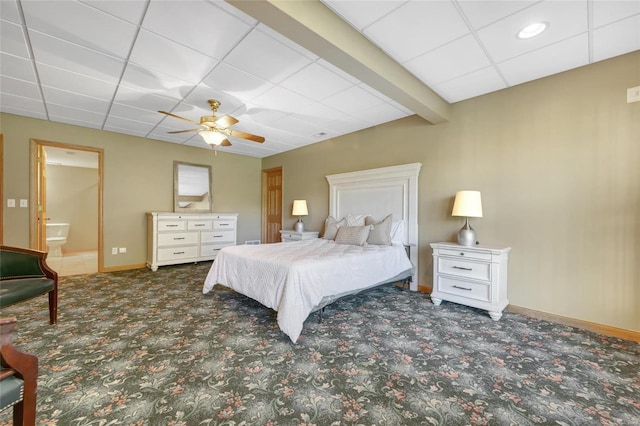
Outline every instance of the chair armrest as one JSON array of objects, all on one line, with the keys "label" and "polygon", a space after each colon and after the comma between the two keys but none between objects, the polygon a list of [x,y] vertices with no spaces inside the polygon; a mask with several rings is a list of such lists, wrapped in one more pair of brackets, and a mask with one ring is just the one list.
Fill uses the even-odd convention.
[{"label": "chair armrest", "polygon": [[28,383],[33,385],[34,394],[37,381],[38,369],[38,359],[36,356],[24,353],[18,350],[13,346],[12,339],[12,332],[17,322],[16,318],[0,318],[0,359],[2,367],[11,369],[15,371],[15,375],[20,378],[25,382],[25,391]]},{"label": "chair armrest", "polygon": [[57,273],[48,266],[46,262],[47,253],[42,251],[6,246],[0,246],[0,280],[8,279],[41,277],[45,276],[55,281],[57,286]]}]

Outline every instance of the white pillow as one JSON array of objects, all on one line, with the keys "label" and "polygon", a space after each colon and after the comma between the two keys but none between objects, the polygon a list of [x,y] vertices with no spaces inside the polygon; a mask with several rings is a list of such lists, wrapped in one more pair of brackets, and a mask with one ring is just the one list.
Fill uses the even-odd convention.
[{"label": "white pillow", "polygon": [[404,223],[403,219],[398,221],[393,221],[391,225],[391,229],[390,233],[392,242],[399,242],[406,246],[407,243],[405,233]]},{"label": "white pillow", "polygon": [[391,245],[391,237],[392,215],[390,214],[381,221],[376,223],[374,217],[368,216],[365,223],[372,226],[371,230],[367,239],[367,244],[378,245]]},{"label": "white pillow", "polygon": [[338,230],[335,240],[335,243],[340,244],[344,244],[361,246],[365,245],[371,229],[371,226],[341,226]]},{"label": "white pillow", "polygon": [[334,240],[337,234],[338,230],[341,226],[345,225],[345,220],[336,221],[336,219],[329,215],[325,221],[325,227],[323,237],[323,239]]},{"label": "white pillow", "polygon": [[353,215],[349,214],[343,219],[346,221],[346,225],[349,226],[365,226],[365,219],[368,215]]}]

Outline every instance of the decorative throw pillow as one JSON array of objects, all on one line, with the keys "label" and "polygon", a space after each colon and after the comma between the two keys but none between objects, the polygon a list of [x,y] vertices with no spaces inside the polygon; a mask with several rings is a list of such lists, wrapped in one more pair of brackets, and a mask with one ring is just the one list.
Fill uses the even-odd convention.
[{"label": "decorative throw pillow", "polygon": [[368,215],[353,215],[349,214],[343,219],[346,221],[346,225],[349,226],[365,226],[365,219]]},{"label": "decorative throw pillow", "polygon": [[370,232],[371,226],[341,226],[338,230],[335,240],[336,244],[344,244],[361,246],[365,244]]},{"label": "decorative throw pillow", "polygon": [[341,226],[345,225],[344,219],[339,221],[335,221],[337,220],[330,215],[325,221],[325,228],[323,236],[323,239],[331,240],[335,240],[338,230]]},{"label": "decorative throw pillow", "polygon": [[367,217],[366,224],[371,226],[371,230],[367,239],[367,244],[378,245],[391,245],[391,233],[392,215],[390,214],[381,221],[377,223],[368,223],[373,221],[371,217]]}]

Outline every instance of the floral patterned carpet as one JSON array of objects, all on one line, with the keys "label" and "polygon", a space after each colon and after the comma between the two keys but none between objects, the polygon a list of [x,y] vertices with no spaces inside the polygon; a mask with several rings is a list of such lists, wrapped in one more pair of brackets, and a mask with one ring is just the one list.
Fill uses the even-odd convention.
[{"label": "floral patterned carpet", "polygon": [[[408,425],[545,424],[578,425],[605,424],[638,425],[640,417],[640,344],[508,313],[498,323],[491,320],[485,312],[450,303],[434,306],[428,296],[390,285],[337,302],[327,308],[319,325],[315,313],[306,320],[302,336],[295,346],[277,327],[274,312],[245,297],[219,286],[206,296],[200,291],[210,263],[159,268],[155,273],[145,269],[61,278],[60,288],[59,324],[49,326],[46,296],[4,309],[1,315],[19,318],[14,340],[17,347],[40,358],[37,425]],[[0,425],[11,424],[9,409],[0,414]]]}]

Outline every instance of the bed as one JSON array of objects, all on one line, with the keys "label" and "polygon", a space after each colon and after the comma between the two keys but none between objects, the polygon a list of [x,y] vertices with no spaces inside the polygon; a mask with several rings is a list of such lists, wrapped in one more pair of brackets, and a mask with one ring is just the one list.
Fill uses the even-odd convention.
[{"label": "bed", "polygon": [[[207,293],[219,284],[230,288],[261,303],[277,312],[277,321],[281,330],[295,343],[302,332],[304,322],[309,315],[340,298],[392,282],[409,281],[411,290],[417,290],[417,283],[414,277],[418,274],[417,243],[417,178],[421,164],[410,164],[327,176],[330,197],[328,221],[342,222],[343,229],[337,228],[335,239],[316,239],[272,244],[231,246],[221,249],[210,269],[203,287],[203,293]],[[389,236],[390,244],[357,244],[363,240],[350,235],[367,227],[372,231],[390,221],[393,223]],[[351,226],[345,226],[348,217]],[[370,224],[361,226],[363,220]]]}]

